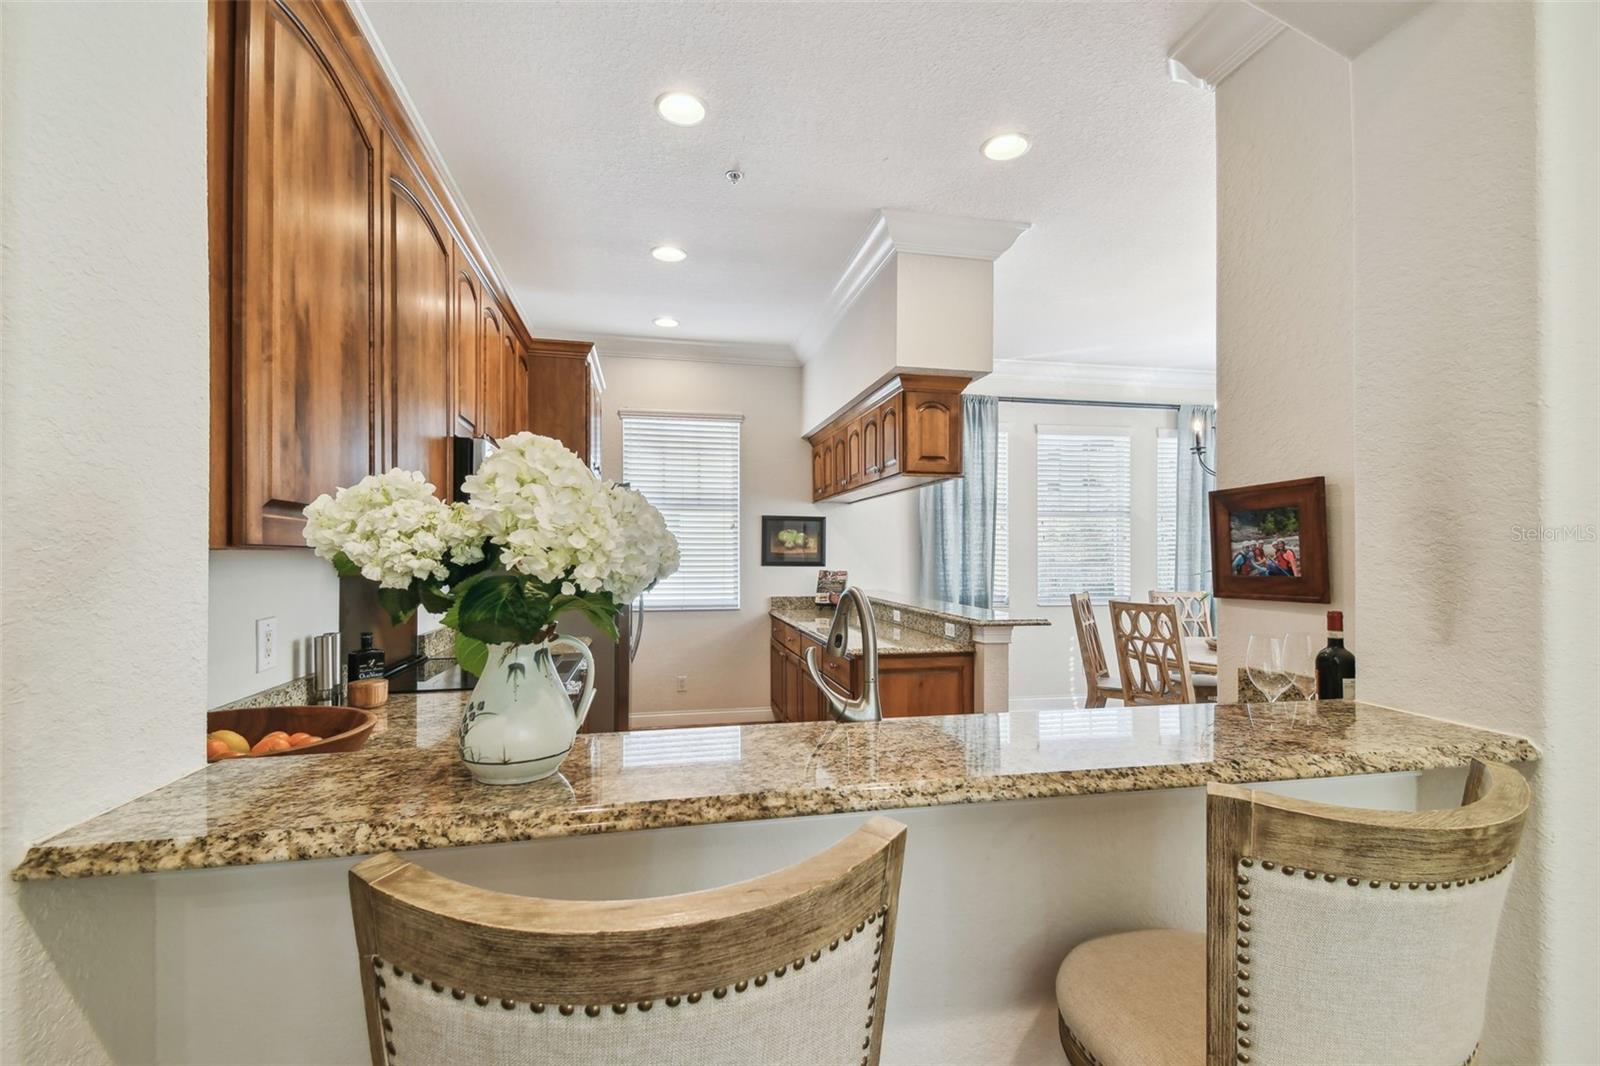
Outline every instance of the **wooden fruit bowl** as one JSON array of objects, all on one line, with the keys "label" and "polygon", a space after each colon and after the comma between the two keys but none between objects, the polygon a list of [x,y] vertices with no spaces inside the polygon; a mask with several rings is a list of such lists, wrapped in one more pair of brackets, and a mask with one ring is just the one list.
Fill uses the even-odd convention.
[{"label": "wooden fruit bowl", "polygon": [[253,758],[314,753],[343,753],[361,749],[369,738],[377,719],[373,713],[352,707],[336,706],[276,706],[268,707],[226,709],[207,712],[207,732],[225,729],[239,733],[252,746],[269,733],[280,730],[287,733],[303,732],[323,737],[321,741],[296,748],[257,755],[245,755],[240,758]]}]

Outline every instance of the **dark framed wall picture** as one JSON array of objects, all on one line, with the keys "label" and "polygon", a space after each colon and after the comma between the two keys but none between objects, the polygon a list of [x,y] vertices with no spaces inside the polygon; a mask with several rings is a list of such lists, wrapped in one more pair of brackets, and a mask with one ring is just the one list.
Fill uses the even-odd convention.
[{"label": "dark framed wall picture", "polygon": [[818,516],[764,516],[761,525],[761,563],[765,566],[799,566],[820,567],[825,565],[825,518]]},{"label": "dark framed wall picture", "polygon": [[1330,584],[1324,477],[1315,477],[1210,492],[1211,539],[1215,595],[1220,598],[1256,599],[1320,603],[1329,603]]}]

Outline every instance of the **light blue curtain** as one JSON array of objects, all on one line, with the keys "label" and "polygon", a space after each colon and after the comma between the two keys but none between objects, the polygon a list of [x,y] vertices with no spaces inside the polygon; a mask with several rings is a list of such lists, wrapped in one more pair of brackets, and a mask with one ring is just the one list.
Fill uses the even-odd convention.
[{"label": "light blue curtain", "polygon": [[963,396],[963,476],[922,487],[919,500],[919,522],[922,553],[923,594],[937,600],[984,608],[992,607],[997,493],[998,399],[992,396]]},{"label": "light blue curtain", "polygon": [[1211,405],[1181,405],[1178,414],[1178,449],[1175,588],[1184,591],[1211,591],[1213,587],[1210,540],[1209,493],[1216,488],[1216,478],[1202,469],[1191,449],[1194,442],[1193,426],[1197,418],[1201,423],[1206,462],[1216,469],[1216,408]]}]

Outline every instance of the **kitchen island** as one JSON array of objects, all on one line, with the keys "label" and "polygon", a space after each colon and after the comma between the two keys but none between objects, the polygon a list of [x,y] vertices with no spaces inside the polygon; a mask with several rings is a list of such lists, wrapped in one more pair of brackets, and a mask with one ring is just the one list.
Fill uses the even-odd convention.
[{"label": "kitchen island", "polygon": [[[686,891],[754,876],[796,861],[840,839],[872,812],[887,811],[910,826],[884,1062],[1040,1061],[1056,1054],[1051,975],[1067,949],[1089,935],[1142,925],[1204,926],[1204,782],[1282,782],[1273,788],[1324,801],[1399,808],[1453,801],[1470,758],[1517,762],[1538,757],[1526,740],[1384,708],[1346,703],[1105,708],[888,720],[878,724],[764,724],[580,736],[557,779],[508,788],[474,784],[453,750],[463,692],[392,698],[372,741],[359,753],[220,762],[35,845],[16,869],[26,904],[59,917],[88,908],[123,931],[122,958],[140,949],[161,1062],[365,1062],[366,1050],[345,879],[357,856],[395,849],[444,874],[490,888],[560,898],[623,898]],[[91,938],[60,936],[54,965],[92,985],[104,949]],[[291,1023],[239,1030],[239,1004],[266,1004]],[[119,988],[142,976],[119,965]]]}]

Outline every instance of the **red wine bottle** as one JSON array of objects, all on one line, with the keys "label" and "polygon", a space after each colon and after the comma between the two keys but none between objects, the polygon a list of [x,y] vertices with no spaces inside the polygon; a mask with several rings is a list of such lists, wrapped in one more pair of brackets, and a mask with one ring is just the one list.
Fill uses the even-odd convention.
[{"label": "red wine bottle", "polygon": [[1342,611],[1329,611],[1327,615],[1328,645],[1315,657],[1315,668],[1317,687],[1317,699],[1322,700],[1355,700],[1356,657],[1344,646]]}]

